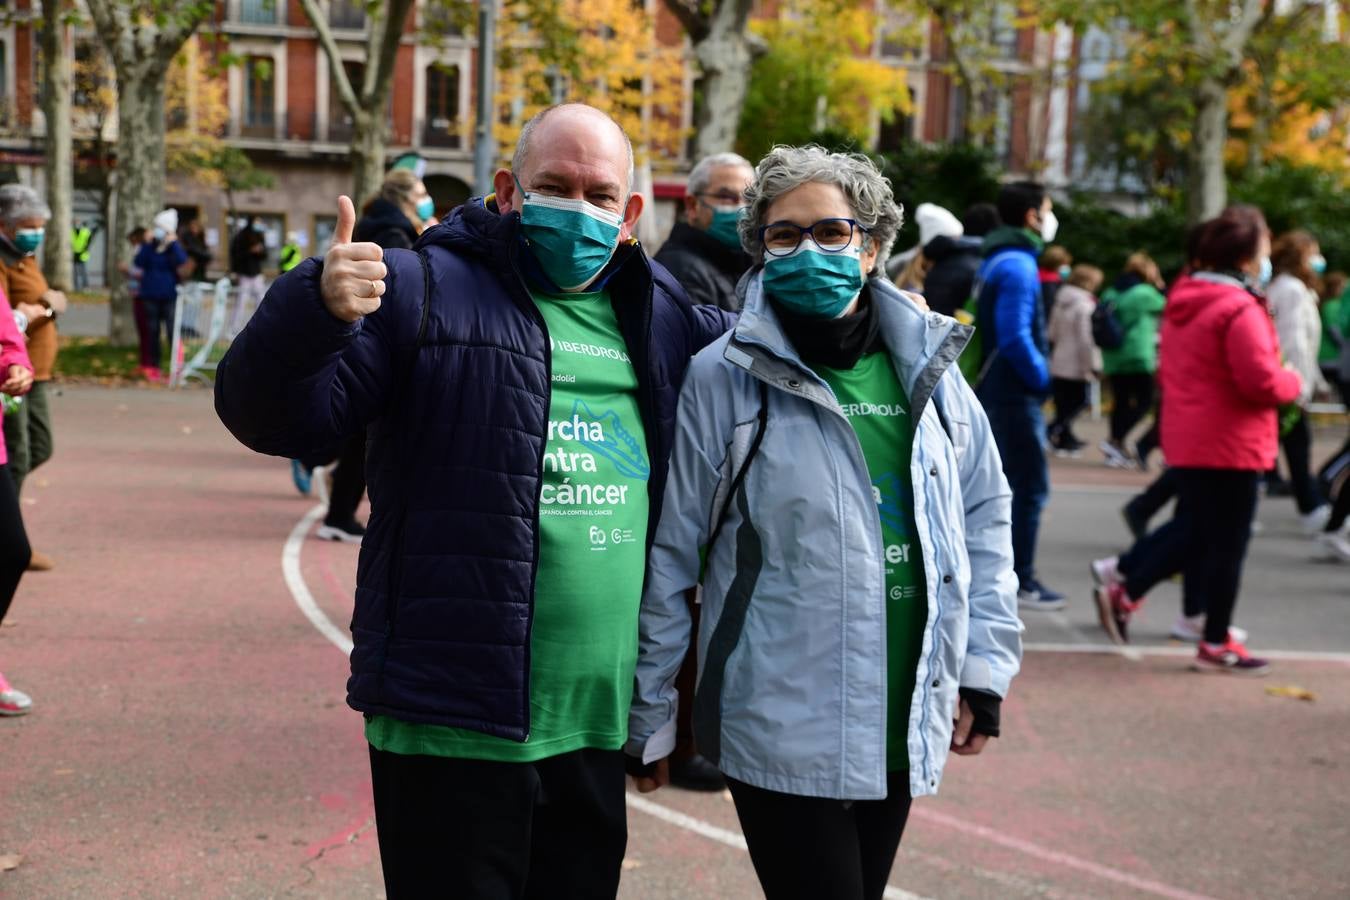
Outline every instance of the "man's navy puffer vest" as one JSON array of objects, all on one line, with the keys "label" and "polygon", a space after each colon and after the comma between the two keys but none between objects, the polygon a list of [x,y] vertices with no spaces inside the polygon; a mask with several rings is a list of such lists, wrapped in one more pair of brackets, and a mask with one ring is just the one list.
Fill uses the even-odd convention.
[{"label": "man's navy puffer vest", "polygon": [[[368,426],[367,475],[372,510],[358,565],[348,703],[357,710],[411,721],[463,727],[523,742],[529,731],[529,652],[539,527],[538,505],[550,398],[550,350],[545,325],[520,274],[519,218],[473,200],[422,236],[414,251],[387,251],[386,293],[379,311],[350,326],[325,311],[319,292],[322,260],[311,259],[277,280],[218,368],[215,405],[222,421],[240,441],[256,451],[295,459]],[[623,246],[607,270],[606,281],[636,374],[651,467],[649,544],[659,517],[680,385],[690,357],[729,328],[733,319],[717,309],[690,306],[679,285],[636,246]]]}]

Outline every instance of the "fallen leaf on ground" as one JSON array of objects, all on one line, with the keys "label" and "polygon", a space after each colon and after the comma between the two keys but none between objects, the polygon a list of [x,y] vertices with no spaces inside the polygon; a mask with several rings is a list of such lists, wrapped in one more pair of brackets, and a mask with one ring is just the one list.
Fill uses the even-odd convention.
[{"label": "fallen leaf on ground", "polygon": [[1312,702],[1316,700],[1316,695],[1309,690],[1295,685],[1273,685],[1265,687],[1265,690],[1268,695]]},{"label": "fallen leaf on ground", "polygon": [[192,434],[192,426],[183,425],[181,429],[183,434],[188,435]]},{"label": "fallen leaf on ground", "polygon": [[643,865],[641,861],[629,858],[625,858],[622,862],[622,870],[631,870],[639,868]]},{"label": "fallen leaf on ground", "polygon": [[22,862],[23,856],[19,854],[0,854],[0,871],[10,871],[16,869]]}]

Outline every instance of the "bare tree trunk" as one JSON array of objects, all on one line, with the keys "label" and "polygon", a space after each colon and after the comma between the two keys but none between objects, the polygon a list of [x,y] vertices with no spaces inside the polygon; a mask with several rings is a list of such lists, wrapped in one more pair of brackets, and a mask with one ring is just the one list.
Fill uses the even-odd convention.
[{"label": "bare tree trunk", "polygon": [[698,158],[733,150],[748,86],[753,55],[744,32],[714,31],[707,38],[694,46],[694,52],[700,68],[703,98],[697,114],[695,152]]},{"label": "bare tree trunk", "polygon": [[60,290],[70,290],[73,282],[71,239],[73,180],[72,127],[72,65],[66,49],[65,3],[50,1],[43,3],[41,36],[43,96],[42,106],[46,127],[44,156],[47,202],[52,212],[44,240],[43,271],[50,285]]},{"label": "bare tree trunk", "polygon": [[[111,239],[124,235],[137,226],[149,227],[163,200],[166,177],[164,114],[165,110],[165,66],[137,65],[133,67],[118,67],[118,115],[117,203]],[[113,344],[121,346],[136,344],[132,300],[119,267],[115,264],[111,273],[110,338]],[[131,262],[130,247],[125,240],[114,240],[116,263]]]},{"label": "bare tree trunk", "polygon": [[386,136],[384,116],[378,114],[373,116],[365,112],[358,112],[353,117],[354,130],[351,146],[351,157],[353,176],[353,199],[358,208],[380,188],[384,175]]},{"label": "bare tree trunk", "polygon": [[1190,163],[1187,175],[1188,222],[1193,225],[1216,216],[1227,204],[1227,184],[1223,157],[1228,135],[1227,89],[1222,81],[1213,77],[1206,77],[1200,84],[1195,97],[1196,109],[1190,152]]}]

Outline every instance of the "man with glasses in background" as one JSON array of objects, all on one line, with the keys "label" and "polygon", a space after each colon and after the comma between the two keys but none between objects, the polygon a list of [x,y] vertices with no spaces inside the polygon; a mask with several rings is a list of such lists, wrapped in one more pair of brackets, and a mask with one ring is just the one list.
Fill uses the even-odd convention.
[{"label": "man with glasses in background", "polygon": [[684,220],[675,224],[669,237],[655,258],[677,278],[695,304],[713,305],[735,313],[740,307],[735,285],[752,264],[741,244],[738,227],[744,192],[753,179],[753,166],[736,153],[721,153],[703,158],[691,171],[684,203]]},{"label": "man with glasses in background", "polygon": [[[689,175],[683,221],[678,221],[655,258],[679,280],[693,303],[714,306],[733,312],[739,312],[741,301],[736,292],[737,283],[753,262],[742,246],[738,229],[745,189],[753,182],[754,167],[738,154],[727,152],[705,157],[696,164]],[[718,791],[726,785],[719,770],[698,753],[693,736],[692,701],[696,679],[696,655],[691,647],[677,678],[680,699],[677,722],[677,745],[671,757],[671,781],[675,786],[691,790]],[[697,629],[699,606],[695,591],[686,598]]]}]

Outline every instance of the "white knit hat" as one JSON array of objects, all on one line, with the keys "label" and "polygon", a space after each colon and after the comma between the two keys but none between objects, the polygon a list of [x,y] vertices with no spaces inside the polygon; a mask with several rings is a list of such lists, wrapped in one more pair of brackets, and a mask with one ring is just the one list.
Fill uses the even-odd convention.
[{"label": "white knit hat", "polygon": [[964,235],[963,225],[955,215],[943,207],[929,203],[922,203],[916,209],[914,219],[919,228],[920,234],[919,247],[927,246],[935,237],[944,236],[954,238]]},{"label": "white knit hat", "polygon": [[169,208],[163,210],[154,216],[153,221],[153,225],[163,229],[167,233],[172,234],[176,233],[178,225],[178,214],[175,209]]}]

